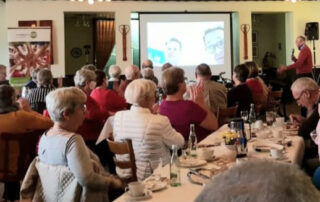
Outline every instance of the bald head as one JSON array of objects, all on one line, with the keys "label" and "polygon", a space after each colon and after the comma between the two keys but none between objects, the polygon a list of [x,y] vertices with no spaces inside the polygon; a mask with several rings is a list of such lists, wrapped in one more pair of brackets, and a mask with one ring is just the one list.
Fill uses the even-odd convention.
[{"label": "bald head", "polygon": [[146,68],[150,68],[153,69],[153,62],[152,61],[148,59],[149,60],[145,60],[142,65],[142,69]]},{"label": "bald head", "polygon": [[126,67],[124,72],[125,74],[126,79],[129,80],[134,80],[139,78],[140,77],[140,73],[139,68],[135,65],[131,64],[133,65],[130,65]]}]

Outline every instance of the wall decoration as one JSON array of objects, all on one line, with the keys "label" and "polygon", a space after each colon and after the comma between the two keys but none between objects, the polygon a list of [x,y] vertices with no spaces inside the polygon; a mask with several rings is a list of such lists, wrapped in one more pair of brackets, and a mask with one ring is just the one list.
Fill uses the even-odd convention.
[{"label": "wall decoration", "polygon": [[9,53],[10,80],[10,84],[15,87],[20,87],[24,85],[24,82],[29,80],[30,74],[33,69],[38,68],[49,68],[51,64],[51,28],[9,28],[8,31]]},{"label": "wall decoration", "polygon": [[70,52],[72,57],[74,58],[78,58],[82,56],[82,50],[81,49],[76,47],[77,48],[72,48],[71,52]]}]

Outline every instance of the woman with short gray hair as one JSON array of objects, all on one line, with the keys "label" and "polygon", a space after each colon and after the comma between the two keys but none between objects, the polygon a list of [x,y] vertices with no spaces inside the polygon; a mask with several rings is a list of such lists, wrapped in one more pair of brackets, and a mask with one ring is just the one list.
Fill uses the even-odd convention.
[{"label": "woman with short gray hair", "polygon": [[[56,174],[56,182],[63,184],[64,188],[68,190],[70,179],[73,179],[68,175],[61,175],[61,172],[52,172],[53,169],[58,169],[65,166],[70,170],[77,182],[82,187],[82,191],[87,189],[90,191],[97,193],[101,192],[101,195],[95,195],[94,200],[103,201],[109,201],[106,197],[109,187],[117,188],[122,186],[121,180],[115,177],[111,176],[104,172],[98,157],[86,146],[82,137],[75,133],[85,119],[87,95],[78,88],[70,87],[68,88],[61,88],[51,92],[46,96],[47,105],[47,109],[51,118],[54,122],[54,126],[44,133],[40,139],[39,144],[38,157],[40,162],[51,169],[45,171]],[[49,186],[42,182],[41,185],[44,190],[44,197],[51,196],[53,201],[64,201],[70,199],[70,194],[73,194],[72,199],[75,199],[77,192],[73,193],[67,193],[57,194],[55,193],[61,189],[58,185],[53,185]],[[42,179],[43,174],[41,174],[43,166],[39,165],[37,168],[39,175],[39,181],[45,180],[47,179]],[[28,189],[22,191],[22,193],[28,192]],[[26,181],[28,181],[29,177],[26,177]],[[38,189],[40,186],[34,186]],[[103,198],[95,197],[97,196],[101,196]],[[28,185],[28,183],[24,182],[24,184]],[[91,195],[88,193],[87,197]]]},{"label": "woman with short gray hair", "polygon": [[[153,113],[153,106],[155,103],[155,99],[156,85],[151,81],[143,79],[138,79],[131,82],[128,86],[125,92],[125,98],[132,106],[130,110],[120,111],[116,113],[114,118],[113,133],[115,141],[121,141],[125,139],[131,139],[135,155],[137,171],[136,175],[140,182],[152,174],[152,170],[157,167],[161,160],[165,164],[169,162],[170,153],[169,148],[172,145],[184,146],[184,140],[181,134],[175,131],[172,127],[167,117]],[[127,170],[117,169],[117,174],[122,178],[130,178],[132,174],[131,171]],[[127,159],[129,156],[121,157]]]},{"label": "woman with short gray hair", "polygon": [[90,95],[92,91],[96,86],[96,75],[94,71],[89,70],[85,69],[77,70],[74,80],[75,85],[84,92],[86,96],[86,100],[87,112],[85,118],[82,125],[78,128],[77,133],[81,134],[85,141],[87,145],[90,149],[94,149],[96,141],[102,129],[104,121],[109,115],[107,111],[102,111],[98,104]]},{"label": "woman with short gray hair", "polygon": [[43,114],[43,112],[46,108],[45,98],[48,93],[56,89],[53,85],[53,78],[52,74],[50,70],[46,68],[40,70],[37,74],[37,88],[30,89],[28,93],[27,98],[29,100],[31,108],[39,113]]}]

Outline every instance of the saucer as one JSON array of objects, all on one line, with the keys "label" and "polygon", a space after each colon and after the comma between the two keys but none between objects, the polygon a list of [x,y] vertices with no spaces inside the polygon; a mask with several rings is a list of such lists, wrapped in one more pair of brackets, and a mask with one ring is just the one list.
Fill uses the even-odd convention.
[{"label": "saucer", "polygon": [[132,196],[128,193],[130,192],[126,192],[126,201],[141,201],[150,199],[152,196],[152,192],[151,190],[145,189],[144,194],[145,195],[137,196]]},{"label": "saucer", "polygon": [[153,192],[162,190],[163,189],[167,187],[167,182],[158,181],[154,180],[148,180],[144,183],[145,185],[145,187]]}]

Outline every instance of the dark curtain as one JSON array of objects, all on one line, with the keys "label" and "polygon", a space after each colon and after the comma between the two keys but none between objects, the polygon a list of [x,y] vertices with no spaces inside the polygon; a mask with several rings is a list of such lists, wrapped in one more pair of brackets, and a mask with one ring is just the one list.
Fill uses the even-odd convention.
[{"label": "dark curtain", "polygon": [[95,55],[96,67],[99,69],[103,70],[105,66],[111,55],[111,53],[115,44],[115,23],[113,19],[96,19],[95,22],[95,35],[94,33],[95,39],[94,47]]}]

